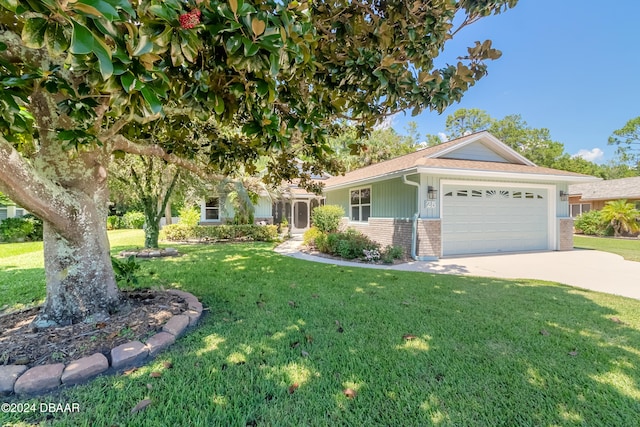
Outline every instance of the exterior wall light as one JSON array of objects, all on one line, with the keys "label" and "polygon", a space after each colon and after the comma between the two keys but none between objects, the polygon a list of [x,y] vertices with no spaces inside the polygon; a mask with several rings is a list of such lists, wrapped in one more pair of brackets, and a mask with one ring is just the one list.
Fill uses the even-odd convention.
[{"label": "exterior wall light", "polygon": [[568,193],[567,193],[562,190],[561,190],[559,194],[561,202],[562,201],[567,201],[568,199]]},{"label": "exterior wall light", "polygon": [[428,186],[427,189],[427,193],[428,199],[434,200],[432,199],[437,199],[437,190],[435,190],[433,186]]}]

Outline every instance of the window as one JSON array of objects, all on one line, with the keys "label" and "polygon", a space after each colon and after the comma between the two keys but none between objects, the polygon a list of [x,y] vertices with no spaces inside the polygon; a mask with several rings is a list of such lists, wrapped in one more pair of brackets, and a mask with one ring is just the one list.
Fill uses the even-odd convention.
[{"label": "window", "polygon": [[371,210],[371,188],[360,188],[362,189],[350,190],[350,210],[351,214],[350,217],[351,221],[368,221]]},{"label": "window", "polygon": [[583,204],[570,204],[571,216],[574,218],[582,214],[590,211],[591,207],[591,205],[587,203]]},{"label": "window", "polygon": [[210,221],[216,221],[221,219],[219,215],[220,211],[219,206],[219,198],[211,198],[207,200],[205,207],[205,220]]},{"label": "window", "polygon": [[7,218],[8,212],[7,206],[0,204],[0,221]]}]

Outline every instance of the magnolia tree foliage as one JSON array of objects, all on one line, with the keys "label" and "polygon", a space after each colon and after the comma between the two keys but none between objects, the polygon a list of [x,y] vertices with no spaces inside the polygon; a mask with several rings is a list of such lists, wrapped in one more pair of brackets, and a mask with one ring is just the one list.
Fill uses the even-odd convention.
[{"label": "magnolia tree foliage", "polygon": [[[118,306],[119,296],[111,268],[105,222],[108,193],[106,181],[114,152],[152,156],[199,172],[227,174],[240,163],[249,166],[262,155],[270,155],[269,176],[273,183],[300,175],[300,169],[289,160],[303,157],[302,178],[334,166],[325,156],[326,140],[338,118],[349,119],[367,129],[382,117],[403,110],[444,110],[487,72],[484,61],[500,56],[489,41],[479,42],[461,54],[458,62],[436,70],[434,60],[459,29],[453,26],[454,18],[463,25],[514,6],[517,0],[364,1],[300,1],[125,0],[0,0],[0,166],[0,191],[44,220],[47,298],[37,323],[41,325],[73,322],[103,316]],[[206,143],[141,139],[139,127],[159,119],[177,130],[191,121],[210,119],[231,123],[239,131],[233,135],[220,135],[212,130]]]}]

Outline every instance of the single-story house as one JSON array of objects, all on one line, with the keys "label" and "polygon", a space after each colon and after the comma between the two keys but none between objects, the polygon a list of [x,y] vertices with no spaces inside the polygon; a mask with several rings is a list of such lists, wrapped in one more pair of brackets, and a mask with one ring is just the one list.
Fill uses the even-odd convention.
[{"label": "single-story house", "polygon": [[570,185],[568,190],[569,194],[570,213],[573,218],[591,210],[601,210],[607,202],[616,200],[625,199],[629,202],[634,203],[637,209],[640,209],[640,177],[625,178],[585,183],[575,184]]},{"label": "single-story house", "polygon": [[568,185],[599,180],[591,176],[537,166],[487,132],[483,131],[350,172],[342,176],[334,176],[325,180],[325,204],[341,205],[349,217],[343,219],[346,226],[357,229],[382,245],[400,245],[415,258],[427,260],[447,256],[525,251],[569,250],[573,249],[573,220],[569,212]]},{"label": "single-story house", "polygon": [[[254,223],[279,224],[286,217],[292,233],[301,233],[310,227],[310,218],[312,209],[324,203],[324,197],[307,191],[294,184],[283,186],[278,197],[271,196],[265,192],[259,195],[258,202],[254,204]],[[233,221],[235,213],[232,203],[227,199],[217,196],[213,196],[201,201],[201,225],[217,225]]]},{"label": "single-story house", "polygon": [[6,205],[0,204],[0,221],[1,221],[7,218],[21,217],[28,213],[26,210],[19,206],[15,205]]}]

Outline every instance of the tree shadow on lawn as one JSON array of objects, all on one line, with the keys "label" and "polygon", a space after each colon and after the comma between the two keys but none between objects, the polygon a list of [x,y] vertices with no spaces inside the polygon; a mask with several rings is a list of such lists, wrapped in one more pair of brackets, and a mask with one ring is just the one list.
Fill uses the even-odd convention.
[{"label": "tree shadow on lawn", "polygon": [[[505,425],[635,425],[640,408],[640,326],[637,315],[640,302],[537,281],[515,281],[384,271],[316,264],[279,256],[262,249],[238,247],[237,254],[213,250],[189,252],[186,265],[211,265],[204,275],[200,269],[168,269],[152,275],[195,294],[210,310],[200,325],[151,365],[129,375],[96,379],[92,384],[48,396],[54,402],[80,402],[85,409],[78,414],[53,414],[62,424],[211,425]],[[142,414],[131,415],[131,408],[147,397],[153,402]],[[157,378],[148,377],[167,359],[175,366]],[[153,260],[144,267],[160,271],[160,264]],[[353,399],[344,394],[345,388],[356,391]],[[32,413],[30,421],[42,419]]]}]

